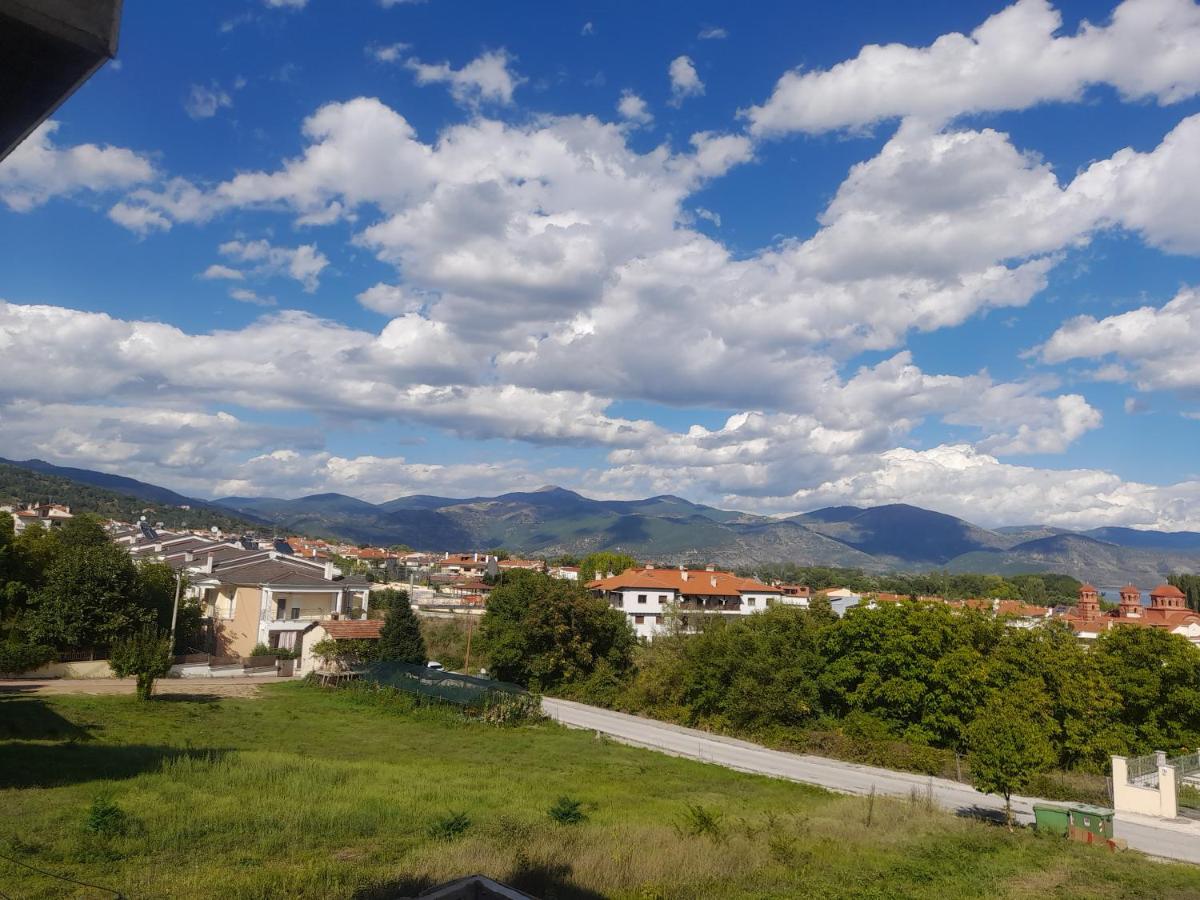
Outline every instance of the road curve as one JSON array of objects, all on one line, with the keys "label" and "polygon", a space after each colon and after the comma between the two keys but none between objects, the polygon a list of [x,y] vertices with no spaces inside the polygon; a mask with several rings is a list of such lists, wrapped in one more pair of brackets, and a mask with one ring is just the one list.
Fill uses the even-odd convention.
[{"label": "road curve", "polygon": [[[556,698],[543,698],[544,714],[566,726],[597,731],[625,743],[743,771],[814,785],[842,793],[864,795],[874,789],[879,795],[909,798],[915,792],[922,797],[929,796],[940,807],[961,814],[995,817],[1003,814],[1003,800],[955,781],[823,758],[774,750],[753,743]],[[1117,836],[1126,840],[1130,847],[1160,857],[1200,864],[1200,823],[1160,823],[1152,819],[1119,817],[1116,823]],[[1013,797],[1013,807],[1016,820],[1031,824],[1033,798]]]}]

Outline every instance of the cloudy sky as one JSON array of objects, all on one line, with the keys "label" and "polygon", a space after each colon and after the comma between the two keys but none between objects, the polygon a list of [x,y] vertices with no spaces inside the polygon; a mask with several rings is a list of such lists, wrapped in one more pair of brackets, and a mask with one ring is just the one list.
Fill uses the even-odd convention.
[{"label": "cloudy sky", "polygon": [[376,501],[415,492],[458,496],[558,484],[608,498],[664,493],[769,514],[836,504],[914,503],[987,523],[1200,528],[1200,6],[1190,0],[1126,0],[1122,3],[954,2],[502,4],[480,0],[215,0],[203,3],[127,3],[118,61],[106,66],[0,167],[0,455],[115,471],[201,496],[343,492]]}]

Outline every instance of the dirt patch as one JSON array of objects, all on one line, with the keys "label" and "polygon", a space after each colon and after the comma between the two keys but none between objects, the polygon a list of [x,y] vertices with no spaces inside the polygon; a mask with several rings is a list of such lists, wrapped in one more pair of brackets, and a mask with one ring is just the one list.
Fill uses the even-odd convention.
[{"label": "dirt patch", "polygon": [[[261,685],[265,682],[276,683],[284,679],[232,677],[228,678],[182,679],[161,679],[155,682],[154,696],[187,698],[234,697],[253,698],[258,696]],[[134,679],[13,679],[0,681],[0,694],[52,695],[65,694],[114,695],[133,694],[135,689]]]}]

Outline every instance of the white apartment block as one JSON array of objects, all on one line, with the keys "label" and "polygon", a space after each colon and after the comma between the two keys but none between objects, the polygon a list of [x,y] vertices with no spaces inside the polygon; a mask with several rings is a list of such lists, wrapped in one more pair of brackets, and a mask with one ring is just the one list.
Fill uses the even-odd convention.
[{"label": "white apartment block", "polygon": [[745,615],[762,611],[781,598],[781,590],[748,578],[743,578],[708,567],[704,570],[668,569],[647,566],[639,569],[630,569],[620,575],[600,577],[602,573],[594,573],[597,577],[588,583],[588,588],[596,595],[607,599],[612,606],[625,612],[638,638],[651,638],[666,631],[668,616],[677,612],[684,630],[694,627],[695,617],[706,614]]}]

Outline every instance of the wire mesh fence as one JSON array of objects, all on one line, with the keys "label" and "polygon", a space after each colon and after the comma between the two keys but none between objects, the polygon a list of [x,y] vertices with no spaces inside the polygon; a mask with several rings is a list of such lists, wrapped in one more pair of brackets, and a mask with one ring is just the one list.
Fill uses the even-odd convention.
[{"label": "wire mesh fence", "polygon": [[1198,750],[1169,759],[1166,764],[1175,767],[1179,778],[1184,779],[1200,774],[1200,750]]},{"label": "wire mesh fence", "polygon": [[1159,781],[1158,771],[1162,759],[1156,754],[1151,754],[1145,756],[1130,758],[1127,763],[1128,783],[1144,787],[1157,788]]},{"label": "wire mesh fence", "polygon": [[526,689],[514,684],[427,668],[423,666],[390,661],[369,664],[361,672],[361,680],[395,688],[419,696],[464,707],[479,708],[490,706],[505,699],[528,696]]}]

